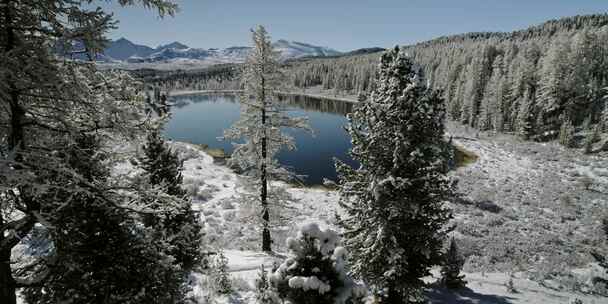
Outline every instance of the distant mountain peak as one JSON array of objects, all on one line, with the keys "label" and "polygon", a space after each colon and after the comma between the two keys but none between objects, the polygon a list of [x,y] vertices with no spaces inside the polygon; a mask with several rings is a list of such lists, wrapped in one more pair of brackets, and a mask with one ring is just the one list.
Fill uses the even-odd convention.
[{"label": "distant mountain peak", "polygon": [[178,49],[186,49],[190,48],[186,45],[176,41],[173,42],[165,45],[161,45],[156,48],[156,50],[169,49],[167,48]]},{"label": "distant mountain peak", "polygon": [[131,41],[123,37],[122,37],[118,39],[112,42],[112,43],[125,44],[133,44],[133,45],[135,44]]}]

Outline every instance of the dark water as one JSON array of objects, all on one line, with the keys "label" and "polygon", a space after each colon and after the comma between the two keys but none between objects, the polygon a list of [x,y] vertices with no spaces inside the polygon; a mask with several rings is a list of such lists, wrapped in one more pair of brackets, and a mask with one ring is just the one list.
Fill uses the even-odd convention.
[{"label": "dark water", "polygon": [[[290,116],[307,116],[314,135],[302,130],[284,130],[296,139],[297,150],[280,152],[278,156],[279,162],[299,175],[306,175],[305,182],[309,184],[321,184],[324,177],[335,180],[336,176],[333,158],[338,158],[353,166],[357,164],[349,157],[347,153],[351,146],[350,137],[344,129],[346,122],[345,115],[352,110],[352,104],[336,101],[299,96],[284,98],[286,110]],[[212,148],[220,148],[228,153],[232,152],[234,146],[229,142],[216,139],[223,135],[223,131],[232,125],[239,117],[240,110],[237,97],[230,95],[189,95],[172,98],[179,105],[172,108],[172,118],[166,128],[166,136],[174,140],[207,145]]]}]

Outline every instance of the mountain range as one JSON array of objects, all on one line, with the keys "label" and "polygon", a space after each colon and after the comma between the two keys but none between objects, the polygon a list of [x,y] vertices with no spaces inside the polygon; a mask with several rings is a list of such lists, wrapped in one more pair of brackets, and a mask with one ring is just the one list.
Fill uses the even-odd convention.
[{"label": "mountain range", "polygon": [[[136,44],[125,38],[121,38],[111,42],[104,51],[102,56],[98,59],[105,62],[139,63],[182,62],[207,64],[222,63],[238,63],[244,61],[251,47],[245,47],[239,46],[222,49],[212,48],[208,49],[198,48],[192,48],[179,42],[174,42],[154,48],[148,46]],[[283,40],[278,40],[272,44],[282,60],[301,58],[303,57],[336,56],[343,54],[330,48],[317,46],[305,43]]]}]

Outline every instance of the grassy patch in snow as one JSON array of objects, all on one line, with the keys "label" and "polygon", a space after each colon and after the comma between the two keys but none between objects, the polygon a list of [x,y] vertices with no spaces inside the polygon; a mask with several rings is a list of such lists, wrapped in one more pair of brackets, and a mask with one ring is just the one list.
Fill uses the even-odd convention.
[{"label": "grassy patch in snow", "polygon": [[202,151],[209,155],[215,159],[225,159],[229,158],[230,155],[220,148],[211,148],[206,144],[193,144]]},{"label": "grassy patch in snow", "polygon": [[476,162],[478,160],[479,156],[463,147],[458,145],[454,145],[455,150],[455,154],[456,166],[459,167],[464,167],[471,164]]}]

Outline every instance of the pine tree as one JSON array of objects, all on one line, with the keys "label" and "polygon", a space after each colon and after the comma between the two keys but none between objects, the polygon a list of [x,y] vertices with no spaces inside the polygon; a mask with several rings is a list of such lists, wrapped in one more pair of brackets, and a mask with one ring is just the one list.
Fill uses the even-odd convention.
[{"label": "pine tree", "polygon": [[461,257],[457,247],[456,240],[452,237],[447,253],[446,252],[444,263],[441,270],[442,277],[441,280],[443,285],[450,289],[459,289],[465,287],[467,282],[464,279],[463,281],[464,275],[459,274],[464,264],[464,259]]},{"label": "pine tree", "polygon": [[588,154],[592,152],[593,152],[593,144],[600,140],[601,125],[599,123],[594,126],[589,126],[587,130],[587,134],[584,140],[584,153]]},{"label": "pine tree", "polygon": [[502,115],[501,109],[503,102],[503,89],[502,85],[503,75],[503,58],[501,54],[495,58],[492,67],[492,74],[487,86],[483,95],[479,117],[479,124],[478,128],[485,131],[486,130],[497,129],[499,128],[498,124]]},{"label": "pine tree", "polygon": [[[51,261],[35,271],[46,274],[44,286],[27,287],[23,292],[28,303],[55,303],[67,301],[74,303],[123,303],[125,298],[131,299],[131,303],[170,302],[180,302],[184,296],[181,274],[169,263],[173,258],[163,253],[166,244],[158,241],[138,225],[134,218],[125,210],[108,203],[106,197],[90,191],[78,192],[62,190],[51,194],[58,200],[71,202],[62,206],[49,221],[54,250],[47,260]],[[94,135],[81,135],[76,138],[76,144],[69,147],[69,153],[65,155],[65,161],[88,182],[108,180],[109,173],[102,160],[108,156],[98,152],[100,147],[99,139]],[[57,182],[66,181],[60,174],[53,177]],[[141,290],[149,291],[142,295]]]},{"label": "pine tree", "polygon": [[232,283],[228,269],[228,260],[224,254],[224,253],[221,249],[216,255],[211,266],[209,278],[212,285],[214,291],[220,294],[229,294],[233,291],[232,287]]},{"label": "pine tree", "polygon": [[559,137],[559,143],[564,146],[570,148],[574,146],[574,137],[575,129],[570,119],[566,118],[563,122],[560,128]]},{"label": "pine tree", "polygon": [[182,163],[177,154],[170,149],[157,128],[155,128],[149,132],[146,144],[143,148],[144,156],[141,161],[141,166],[147,174],[148,181],[151,185],[160,186],[162,191],[173,198],[169,200],[156,202],[152,205],[163,212],[162,217],[152,216],[144,216],[144,222],[149,226],[153,226],[161,236],[169,240],[168,254],[172,255],[186,273],[201,262],[200,244],[202,237],[201,233],[202,227],[198,219],[198,214],[192,210],[191,201],[184,197],[186,192],[182,187]]},{"label": "pine tree", "polygon": [[236,145],[230,160],[231,164],[254,177],[254,185],[259,188],[259,200],[261,209],[262,237],[262,251],[271,251],[270,220],[270,207],[275,202],[269,201],[269,180],[273,178],[287,178],[293,176],[287,170],[281,167],[275,157],[281,149],[291,150],[295,149],[294,139],[282,132],[281,128],[301,128],[308,129],[306,119],[289,117],[282,108],[276,95],[275,90],[281,81],[278,63],[268,34],[263,26],[258,26],[253,33],[253,48],[245,63],[242,79],[244,90],[241,100],[241,115],[239,120],[230,128],[224,132],[224,137],[228,139],[244,139],[245,143]]},{"label": "pine tree", "polygon": [[271,281],[281,298],[285,299],[294,304],[344,304],[362,297],[363,287],[356,284],[348,275],[345,267],[346,251],[343,247],[338,247],[339,239],[338,234],[331,230],[320,229],[317,224],[313,223],[302,226],[296,238],[288,238],[287,245],[291,256],[283,262],[271,277]]},{"label": "pine tree", "polygon": [[520,137],[526,140],[530,139],[534,135],[534,131],[533,121],[534,117],[532,111],[532,101],[530,95],[526,93],[519,109],[517,117],[517,123],[518,133]]},{"label": "pine tree", "polygon": [[347,129],[352,138],[353,146],[351,154],[361,165],[356,170],[340,162],[336,164],[339,175],[340,203],[348,215],[339,222],[344,229],[345,243],[354,258],[353,272],[368,283],[381,295],[383,303],[409,303],[421,300],[424,283],[421,278],[428,275],[430,267],[441,263],[441,250],[445,233],[444,226],[452,216],[442,203],[453,195],[452,184],[445,174],[445,160],[440,146],[443,140],[445,112],[444,103],[438,93],[423,86],[420,73],[413,65],[410,59],[396,47],[383,55],[380,62],[377,86],[369,100],[358,105],[349,118]]},{"label": "pine tree", "polygon": [[164,186],[166,194],[182,198],[186,193],[181,187],[183,179],[181,172],[182,168],[182,163],[179,159],[178,155],[171,150],[164,141],[159,129],[152,129],[147,136],[147,141],[143,148],[144,155],[141,160],[141,166],[147,173],[150,184]]},{"label": "pine tree", "polygon": [[567,103],[572,97],[568,89],[567,81],[569,78],[571,66],[568,56],[570,49],[569,44],[565,42],[563,37],[558,36],[550,46],[546,56],[543,59],[540,74],[539,104],[544,117],[548,118],[554,126],[551,128],[555,131],[559,125],[555,119],[564,113],[566,109]]}]

